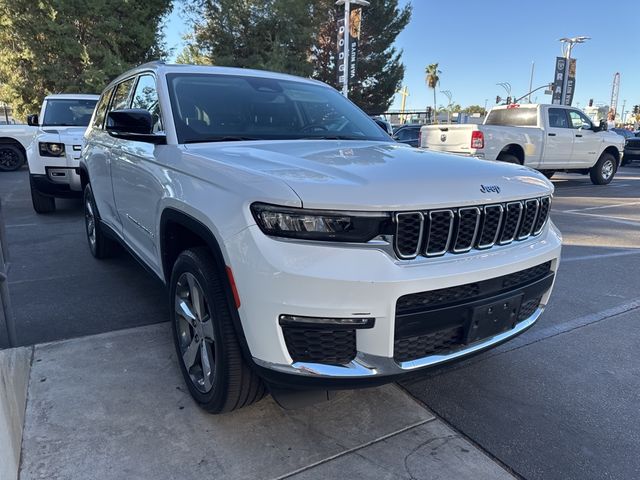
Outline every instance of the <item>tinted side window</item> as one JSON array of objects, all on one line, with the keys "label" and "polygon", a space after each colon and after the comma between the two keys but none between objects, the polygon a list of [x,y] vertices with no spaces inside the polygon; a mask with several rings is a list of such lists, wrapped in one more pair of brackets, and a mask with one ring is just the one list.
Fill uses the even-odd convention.
[{"label": "tinted side window", "polygon": [[110,100],[113,89],[109,89],[103,93],[96,108],[96,109],[92,126],[94,128],[102,129],[107,110],[108,105]]},{"label": "tinted side window", "polygon": [[580,112],[571,110],[569,112],[570,121],[571,119],[572,128],[577,129],[581,128],[586,129],[592,129],[592,124],[588,117]]},{"label": "tinted side window", "polygon": [[142,75],[139,79],[133,95],[132,108],[136,108],[148,110],[152,116],[154,127],[154,132],[162,131],[163,130],[155,79],[152,75]]},{"label": "tinted side window", "polygon": [[125,109],[129,108],[131,91],[134,83],[135,78],[131,78],[117,85],[111,106],[110,111],[115,110]]},{"label": "tinted side window", "polygon": [[552,128],[568,128],[568,122],[566,112],[566,110],[557,108],[551,108],[548,110],[549,122],[549,126]]}]

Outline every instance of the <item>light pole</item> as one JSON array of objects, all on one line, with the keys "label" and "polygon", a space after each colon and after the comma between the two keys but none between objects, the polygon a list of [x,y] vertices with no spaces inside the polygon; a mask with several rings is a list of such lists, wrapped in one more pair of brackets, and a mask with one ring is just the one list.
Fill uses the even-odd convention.
[{"label": "light pole", "polygon": [[573,47],[577,44],[584,43],[592,38],[588,36],[578,36],[570,38],[564,37],[558,40],[562,43],[562,52],[565,59],[565,66],[563,78],[562,93],[562,99],[561,104],[564,105],[566,104],[566,94],[568,82],[569,72],[570,66],[571,54]]},{"label": "light pole", "polygon": [[441,93],[445,95],[448,99],[447,112],[448,118],[447,123],[450,123],[450,109],[452,102],[452,95],[451,91],[445,90],[447,91],[441,91]]},{"label": "light pole", "polygon": [[351,4],[365,6],[369,6],[369,1],[365,0],[337,0],[335,4],[339,6],[344,4],[344,27],[343,44],[344,42],[343,51],[343,71],[344,79],[342,93],[346,97],[348,97],[349,57],[350,27],[349,25],[350,21],[350,14]]}]

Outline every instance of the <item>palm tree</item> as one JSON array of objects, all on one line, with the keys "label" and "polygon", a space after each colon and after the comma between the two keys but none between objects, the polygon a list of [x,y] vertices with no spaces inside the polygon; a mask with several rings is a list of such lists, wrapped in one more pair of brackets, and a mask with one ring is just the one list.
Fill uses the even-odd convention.
[{"label": "palm tree", "polygon": [[433,89],[434,102],[433,103],[434,107],[433,110],[434,114],[434,118],[438,119],[437,118],[436,88],[440,80],[439,76],[442,72],[438,69],[439,65],[438,63],[428,65],[425,69],[426,76],[425,79],[426,83],[429,88]]}]

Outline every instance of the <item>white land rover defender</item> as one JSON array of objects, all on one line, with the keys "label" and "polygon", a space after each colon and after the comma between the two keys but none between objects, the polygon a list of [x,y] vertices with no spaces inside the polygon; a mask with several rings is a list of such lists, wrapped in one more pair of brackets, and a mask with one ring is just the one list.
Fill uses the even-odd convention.
[{"label": "white land rover defender", "polygon": [[45,97],[39,115],[30,115],[28,119],[29,125],[38,126],[39,131],[27,149],[27,158],[30,174],[30,184],[33,209],[38,213],[48,213],[55,210],[55,197],[81,197],[82,190],[78,168],[84,133],[91,117],[99,96],[80,94],[58,94]]},{"label": "white land rover defender", "polygon": [[98,258],[107,257],[114,239],[123,245],[168,286],[171,319],[178,361],[191,394],[202,407],[215,413],[233,410],[261,399],[267,388],[281,404],[289,405],[302,397],[389,382],[405,374],[483,351],[522,333],[536,322],[548,302],[559,261],[562,237],[549,219],[553,186],[542,174],[523,166],[434,153],[395,143],[373,120],[329,86],[312,80],[255,70],[151,63],[127,72],[112,82],[102,95],[87,132],[80,170],[85,206],[86,232],[91,253]]}]

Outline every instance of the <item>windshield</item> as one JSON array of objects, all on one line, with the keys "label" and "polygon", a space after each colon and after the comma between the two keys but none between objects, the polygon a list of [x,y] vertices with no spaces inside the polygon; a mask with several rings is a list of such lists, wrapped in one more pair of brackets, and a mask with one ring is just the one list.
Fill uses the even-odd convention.
[{"label": "windshield", "polygon": [[330,139],[391,141],[372,119],[336,91],[328,87],[301,82],[258,77],[206,74],[168,74],[167,78],[177,135],[180,143],[188,143],[218,141],[278,139]]},{"label": "windshield", "polygon": [[55,99],[53,100],[47,100],[44,117],[42,123],[43,126],[88,126],[90,120],[97,100],[89,99]]}]

